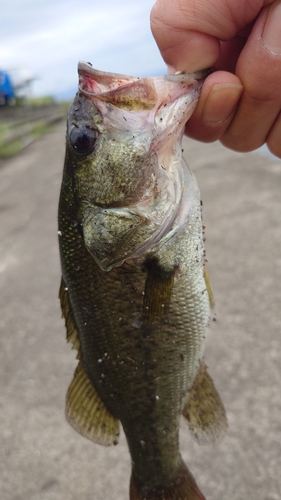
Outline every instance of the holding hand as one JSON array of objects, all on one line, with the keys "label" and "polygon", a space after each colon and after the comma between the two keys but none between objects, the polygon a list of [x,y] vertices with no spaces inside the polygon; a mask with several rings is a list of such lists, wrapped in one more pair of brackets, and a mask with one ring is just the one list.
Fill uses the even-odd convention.
[{"label": "holding hand", "polygon": [[274,155],[281,156],[281,1],[256,0],[158,0],[151,11],[151,28],[161,53],[171,72],[180,71],[193,72],[210,67],[215,71],[205,79],[198,105],[192,117],[187,123],[186,132],[190,137],[205,142],[210,142],[219,139],[226,146],[237,151],[251,151],[266,143]]}]

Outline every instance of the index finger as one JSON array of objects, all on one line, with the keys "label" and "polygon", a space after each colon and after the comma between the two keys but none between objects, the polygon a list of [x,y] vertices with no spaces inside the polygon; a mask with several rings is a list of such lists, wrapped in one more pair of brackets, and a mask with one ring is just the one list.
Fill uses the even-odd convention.
[{"label": "index finger", "polygon": [[262,8],[273,0],[200,0],[157,0],[151,12],[151,30],[165,62],[179,71],[193,72],[205,68],[213,66],[220,56],[220,40],[229,40],[256,18]]}]

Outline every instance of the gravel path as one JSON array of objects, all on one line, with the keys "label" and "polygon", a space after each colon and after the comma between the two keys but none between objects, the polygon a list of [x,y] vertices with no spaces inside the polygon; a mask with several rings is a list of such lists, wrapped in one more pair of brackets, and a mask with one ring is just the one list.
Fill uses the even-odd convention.
[{"label": "gravel path", "polygon": [[[104,448],[90,442],[73,431],[64,419],[64,397],[76,365],[75,354],[66,343],[57,295],[60,278],[56,216],[64,153],[64,124],[33,144],[18,157],[0,163],[0,302],[1,306],[0,325],[0,482],[1,500],[128,500],[130,461],[124,436],[117,447]],[[281,453],[281,341],[280,337],[281,323],[281,161],[253,153],[245,155],[232,152],[217,144],[207,145],[185,140],[186,157],[200,184],[207,241],[207,255],[216,301],[216,322],[212,322],[205,358],[227,410],[230,431],[218,445],[201,447],[194,443],[183,424],[181,435],[182,453],[208,500],[279,500],[281,496],[280,461]]]}]

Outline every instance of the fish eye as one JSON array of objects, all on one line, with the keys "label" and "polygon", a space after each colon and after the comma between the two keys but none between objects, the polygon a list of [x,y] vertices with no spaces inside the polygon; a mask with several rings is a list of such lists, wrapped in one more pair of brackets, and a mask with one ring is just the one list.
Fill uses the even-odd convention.
[{"label": "fish eye", "polygon": [[86,126],[81,127],[75,127],[71,130],[69,138],[70,143],[74,149],[78,154],[84,155],[89,153],[93,148],[95,144],[97,137],[97,132],[91,128]]}]

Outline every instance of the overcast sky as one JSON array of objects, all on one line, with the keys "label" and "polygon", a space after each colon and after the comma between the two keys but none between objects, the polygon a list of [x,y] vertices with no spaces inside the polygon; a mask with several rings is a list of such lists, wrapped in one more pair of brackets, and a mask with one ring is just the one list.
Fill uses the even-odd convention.
[{"label": "overcast sky", "polygon": [[32,86],[34,95],[61,95],[67,92],[74,92],[77,86],[77,61],[82,60],[91,62],[95,69],[123,73],[136,76],[164,74],[166,69],[150,31],[149,14],[155,0],[56,0],[52,1],[40,0],[7,0],[1,4],[0,23],[0,69],[21,68],[37,78]]}]

